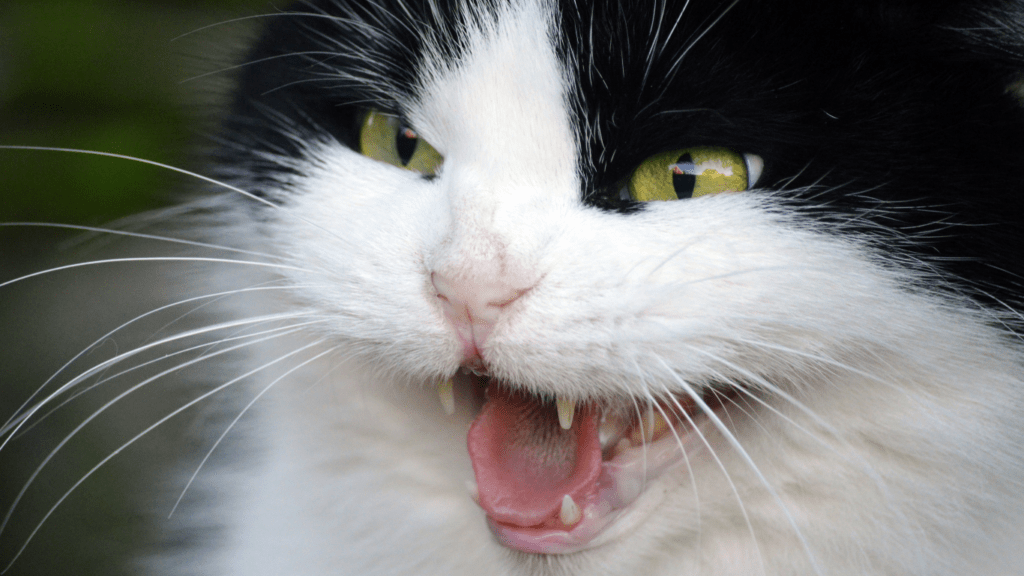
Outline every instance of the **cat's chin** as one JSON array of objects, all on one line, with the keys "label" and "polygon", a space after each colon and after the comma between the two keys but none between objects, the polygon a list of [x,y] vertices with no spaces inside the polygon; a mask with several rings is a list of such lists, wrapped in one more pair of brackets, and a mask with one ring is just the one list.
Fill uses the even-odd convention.
[{"label": "cat's chin", "polygon": [[657,511],[665,493],[662,477],[670,470],[685,463],[706,445],[704,430],[734,396],[736,392],[713,388],[697,399],[675,396],[652,403],[645,399],[626,399],[619,401],[588,401],[575,403],[570,424],[552,400],[485,377],[462,374],[460,387],[471,386],[482,403],[468,433],[468,448],[476,479],[475,499],[486,514],[488,526],[500,544],[526,553],[565,554],[601,546],[633,532],[636,527]]}]

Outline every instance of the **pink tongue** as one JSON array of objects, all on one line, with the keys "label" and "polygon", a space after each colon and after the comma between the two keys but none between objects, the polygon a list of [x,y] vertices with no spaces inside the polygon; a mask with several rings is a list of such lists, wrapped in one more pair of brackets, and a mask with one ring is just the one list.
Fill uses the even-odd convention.
[{"label": "pink tongue", "polygon": [[539,525],[559,514],[564,496],[568,494],[578,503],[597,489],[595,485],[601,470],[601,450],[597,432],[596,412],[588,407],[578,408],[571,430],[561,430],[554,403],[543,404],[526,395],[492,384],[488,392],[488,400],[471,426],[468,435],[468,448],[479,491],[479,504],[493,520],[524,527]]}]

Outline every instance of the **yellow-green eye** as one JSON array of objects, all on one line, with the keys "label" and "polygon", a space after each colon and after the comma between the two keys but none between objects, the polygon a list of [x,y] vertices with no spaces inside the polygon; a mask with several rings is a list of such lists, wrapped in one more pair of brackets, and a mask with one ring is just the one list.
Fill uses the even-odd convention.
[{"label": "yellow-green eye", "polygon": [[628,183],[629,198],[639,201],[672,200],[690,198],[730,191],[737,192],[746,190],[755,183],[759,176],[763,165],[760,157],[750,154],[742,155],[725,148],[713,147],[694,147],[657,154],[647,159],[635,170]]},{"label": "yellow-green eye", "polygon": [[394,116],[389,116],[376,111],[369,111],[364,119],[360,130],[359,143],[361,153],[376,160],[418,172],[424,175],[434,175],[443,162],[443,158],[430,144],[418,137],[416,133]]}]

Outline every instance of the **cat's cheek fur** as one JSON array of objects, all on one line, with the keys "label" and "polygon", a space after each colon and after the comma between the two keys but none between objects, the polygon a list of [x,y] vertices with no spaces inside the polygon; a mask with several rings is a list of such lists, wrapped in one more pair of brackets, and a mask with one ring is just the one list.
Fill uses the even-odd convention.
[{"label": "cat's cheek fur", "polygon": [[[690,465],[650,488],[670,492],[663,506],[629,536],[584,555],[528,560],[493,543],[463,485],[473,476],[465,458],[462,433],[470,417],[462,405],[454,418],[443,416],[431,389],[399,387],[357,371],[337,380],[332,387],[313,385],[323,372],[314,368],[309,372],[310,388],[273,407],[259,428],[271,447],[262,474],[238,485],[243,501],[227,553],[239,563],[238,574],[266,569],[316,573],[344,565],[359,573],[409,573],[439,569],[476,574],[483,565],[493,573],[532,574],[543,565],[569,564],[591,574],[619,574],[642,568],[649,574],[677,574],[680,566],[736,576],[806,564],[805,552],[776,501],[757,488],[761,481],[713,430],[707,435],[719,461],[704,450],[690,459]],[[988,455],[1012,448],[1006,438],[992,437],[981,426],[952,429],[945,424],[954,416],[968,423],[1010,420],[1021,407],[1003,404],[1000,387],[1013,385],[999,371],[1008,360],[989,353],[982,364],[964,357],[976,352],[969,338],[929,349],[945,353],[942,358],[905,342],[905,354],[879,354],[877,362],[891,368],[896,362],[907,362],[905,377],[884,382],[854,375],[828,380],[836,393],[823,400],[799,396],[813,416],[785,404],[776,407],[790,422],[738,414],[731,427],[768,482],[777,489],[821,564],[834,573],[859,573],[865,565],[893,573],[971,570],[995,555],[1015,531],[998,519],[1017,512],[1000,507],[994,487],[1001,466]],[[954,567],[921,552],[937,543],[971,551]],[[969,404],[948,401],[948,390],[966,387],[990,391]],[[383,543],[398,553],[377,556],[350,542]],[[893,385],[906,393],[882,405],[870,401],[881,392],[890,399]],[[967,360],[961,372],[948,372],[949,360]],[[748,517],[760,547],[772,547],[767,556],[751,542]],[[984,527],[974,520],[980,509],[987,509]],[[957,498],[950,499],[943,486],[957,486]],[[664,573],[650,559],[665,555]],[[325,474],[332,478],[330,491],[320,489]],[[945,334],[958,335],[956,327],[937,325]],[[964,453],[976,455],[965,467]],[[917,458],[921,466],[906,465]]]},{"label": "cat's cheek fur", "polygon": [[[464,431],[470,417],[461,401],[455,417],[444,417],[431,389],[394,386],[367,373],[351,372],[327,386],[314,384],[324,371],[313,367],[307,376],[309,388],[272,407],[259,424],[270,450],[259,475],[237,485],[243,501],[225,550],[241,574],[268,569],[318,574],[342,565],[357,573],[405,573],[438,570],[475,575],[485,565],[491,573],[528,574],[564,563],[590,574],[620,574],[643,568],[647,574],[677,574],[680,567],[740,576],[761,570],[785,572],[795,564],[808,571],[806,552],[776,500],[758,488],[764,480],[777,489],[820,565],[835,573],[861,573],[867,565],[883,573],[967,572],[1002,556],[997,553],[1015,545],[1011,520],[1018,511],[1004,506],[1017,498],[998,489],[1001,463],[990,454],[1015,451],[1008,439],[988,434],[983,426],[947,427],[953,417],[965,422],[994,422],[1014,419],[1021,406],[1004,404],[1000,389],[1015,384],[1007,379],[1008,360],[992,352],[979,365],[976,344],[991,345],[949,325],[935,324],[952,338],[926,350],[905,341],[902,352],[878,353],[877,365],[905,364],[903,377],[880,382],[870,376],[829,374],[828,384],[806,378],[801,385],[835,387],[827,398],[799,395],[807,411],[784,404],[772,407],[788,420],[735,414],[729,425],[764,477],[755,477],[750,466],[712,429],[706,437],[716,453],[698,451],[685,466],[649,488],[667,492],[663,505],[626,537],[581,556],[528,559],[493,543],[464,485],[473,476],[464,453]],[[941,544],[968,551],[955,565],[920,552]],[[974,402],[949,401],[949,390],[978,389]],[[364,542],[374,549],[382,543],[397,553],[376,555],[351,542]],[[949,371],[950,360],[963,361],[961,371]],[[324,475],[332,478],[330,491],[321,490]],[[883,405],[870,400],[880,394],[891,399]],[[957,486],[954,499],[942,487]],[[985,509],[984,526],[975,519]]]}]

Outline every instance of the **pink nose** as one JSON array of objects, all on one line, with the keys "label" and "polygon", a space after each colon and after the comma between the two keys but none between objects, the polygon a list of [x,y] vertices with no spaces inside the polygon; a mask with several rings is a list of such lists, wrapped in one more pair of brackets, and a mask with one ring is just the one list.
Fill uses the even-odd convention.
[{"label": "pink nose", "polygon": [[444,314],[453,327],[463,346],[464,361],[479,357],[481,348],[493,330],[504,309],[524,294],[527,289],[519,288],[506,282],[474,279],[453,279],[434,271],[431,275],[431,280],[442,306]]}]

